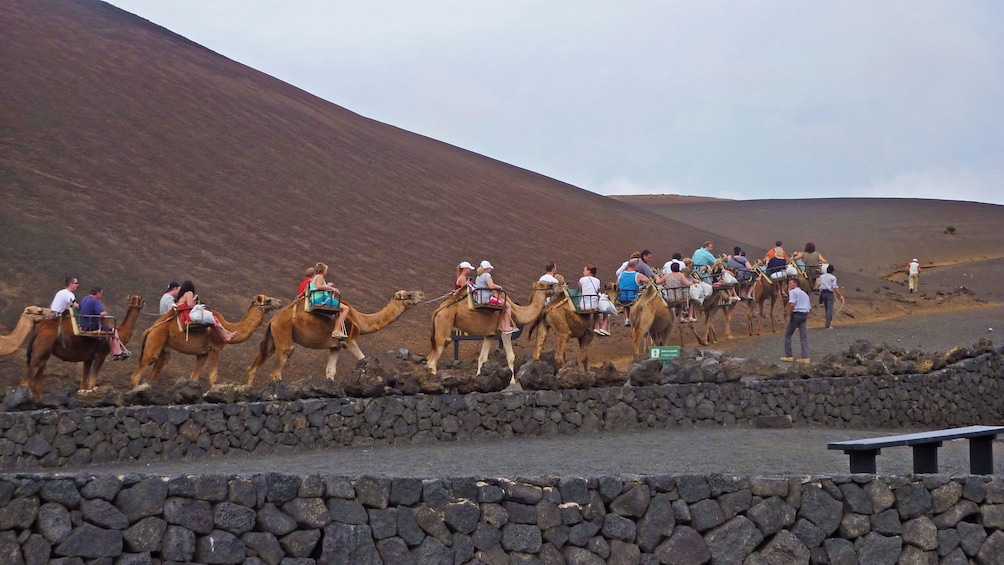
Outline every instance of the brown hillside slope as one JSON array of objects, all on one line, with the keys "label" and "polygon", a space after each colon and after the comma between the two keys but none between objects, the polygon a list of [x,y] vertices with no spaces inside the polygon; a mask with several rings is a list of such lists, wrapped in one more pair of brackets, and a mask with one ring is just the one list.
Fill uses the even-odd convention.
[{"label": "brown hillside slope", "polygon": [[[704,226],[728,239],[740,241],[750,257],[761,256],[780,238],[788,252],[804,249],[805,242],[813,241],[821,253],[836,265],[844,265],[843,272],[859,273],[867,277],[882,277],[903,269],[914,256],[926,267],[1004,257],[1001,227],[1004,223],[1004,206],[970,202],[915,199],[866,198],[681,202],[676,195],[651,195],[642,206],[647,210],[693,226]],[[957,226],[954,236],[944,232],[949,224]],[[636,203],[633,197],[615,197],[610,198]]]},{"label": "brown hillside slope", "polygon": [[[498,267],[496,277],[524,301],[546,258],[556,258],[566,273],[578,274],[584,262],[599,264],[604,282],[628,252],[649,246],[662,261],[674,250],[669,241],[691,249],[710,234],[542,176],[360,116],[223,57],[148,22],[95,0],[2,0],[0,8],[0,185],[5,206],[0,207],[0,323],[10,328],[26,304],[47,304],[67,273],[81,277],[81,293],[94,284],[105,286],[105,306],[121,316],[126,294],[141,293],[152,307],[169,280],[193,279],[203,299],[231,318],[238,318],[255,292],[290,299],[304,268],[319,259],[331,264],[332,279],[357,307],[371,312],[384,304],[397,288],[420,289],[432,298],[450,290],[457,262],[490,259]],[[407,340],[375,334],[361,341],[366,352],[401,344],[426,354],[430,305],[409,311],[396,326],[408,331]],[[223,354],[223,366],[244,367],[252,358],[258,337]],[[319,357],[299,350],[288,374],[296,375],[296,361],[315,368]],[[0,372],[20,376],[24,359],[5,358]],[[187,373],[191,360],[175,356],[176,375]],[[106,371],[129,371],[135,361],[106,365]],[[49,369],[70,372],[77,368],[55,363]],[[141,329],[153,319],[141,317]]]}]

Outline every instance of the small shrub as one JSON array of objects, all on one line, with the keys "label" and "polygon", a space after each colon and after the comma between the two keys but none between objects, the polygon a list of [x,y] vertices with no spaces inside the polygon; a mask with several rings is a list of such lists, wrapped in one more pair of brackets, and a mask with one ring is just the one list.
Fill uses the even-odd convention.
[{"label": "small shrub", "polygon": [[951,224],[947,225],[944,233],[952,235],[954,235],[956,230],[956,226],[954,224]]}]

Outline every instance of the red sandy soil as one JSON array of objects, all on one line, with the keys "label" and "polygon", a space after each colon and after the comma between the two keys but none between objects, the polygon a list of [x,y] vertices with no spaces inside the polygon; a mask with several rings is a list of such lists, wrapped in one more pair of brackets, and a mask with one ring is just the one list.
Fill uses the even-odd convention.
[{"label": "red sandy soil", "polygon": [[[838,269],[837,275],[859,322],[926,311],[951,311],[1002,301],[1000,286],[1004,206],[930,200],[858,199],[732,201],[657,195],[609,198],[366,118],[227,59],[148,22],[95,0],[10,1],[0,4],[0,49],[4,54],[0,96],[0,185],[4,202],[0,214],[0,331],[9,332],[26,304],[47,305],[67,274],[81,278],[81,295],[93,284],[105,287],[104,303],[112,314],[124,315],[127,294],[141,294],[152,313],[169,280],[193,279],[203,299],[230,319],[239,319],[255,293],[290,300],[304,268],[321,259],[331,266],[330,278],[350,303],[364,311],[376,311],[399,289],[423,290],[431,300],[450,290],[458,262],[492,260],[496,279],[524,301],[547,260],[557,260],[560,272],[573,281],[587,261],[599,266],[599,279],[610,282],[615,268],[633,251],[649,248],[660,267],[676,250],[688,256],[708,238],[720,253],[738,245],[757,257],[780,238],[792,252],[811,240]],[[380,356],[400,347],[425,356],[433,303],[415,307],[387,329],[359,340],[364,353]],[[264,330],[222,353],[222,382],[241,382]],[[325,352],[298,349],[284,372],[288,380],[323,372]],[[625,365],[632,352],[624,333],[598,341],[592,359]],[[0,359],[0,386],[17,385],[25,371],[24,351]],[[922,261],[922,295],[910,296],[897,274],[913,256]],[[124,387],[136,359],[104,365],[100,381]],[[194,359],[175,354],[163,377],[173,380],[190,373]],[[76,379],[80,366],[51,360],[47,380]],[[476,345],[465,343],[461,354],[475,356]],[[740,335],[746,324],[737,317],[732,330]],[[530,350],[525,338],[516,342],[518,353]],[[143,314],[138,327],[146,328],[155,318]],[[347,354],[340,365],[342,373],[353,364]],[[944,233],[948,223],[957,226],[955,236]]]}]

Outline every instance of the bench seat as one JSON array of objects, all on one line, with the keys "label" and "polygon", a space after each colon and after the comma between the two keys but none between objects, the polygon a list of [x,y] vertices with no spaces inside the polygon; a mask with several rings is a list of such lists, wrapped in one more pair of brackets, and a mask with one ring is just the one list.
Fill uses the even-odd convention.
[{"label": "bench seat", "polygon": [[828,449],[844,451],[850,458],[850,473],[876,473],[876,456],[880,453],[882,448],[898,446],[909,446],[913,448],[914,464],[914,473],[938,473],[938,459],[937,450],[945,440],[968,439],[970,447],[970,469],[972,474],[993,474],[993,441],[998,434],[1004,432],[1004,426],[985,426],[979,425],[898,435],[833,442],[828,443]]}]

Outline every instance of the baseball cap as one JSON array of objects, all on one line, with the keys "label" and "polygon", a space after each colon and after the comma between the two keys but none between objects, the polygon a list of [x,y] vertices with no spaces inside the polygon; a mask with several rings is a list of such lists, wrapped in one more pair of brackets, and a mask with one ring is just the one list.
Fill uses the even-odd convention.
[{"label": "baseball cap", "polygon": [[487,260],[483,260],[480,264],[480,268],[483,269],[493,269],[493,267],[491,263]]},{"label": "baseball cap", "polygon": [[474,269],[473,265],[469,262],[468,261],[464,261],[459,264],[459,268],[464,269]]},{"label": "baseball cap", "polygon": [[175,288],[177,288],[181,286],[180,284],[174,281],[173,281],[169,283],[167,290],[169,291]]}]

